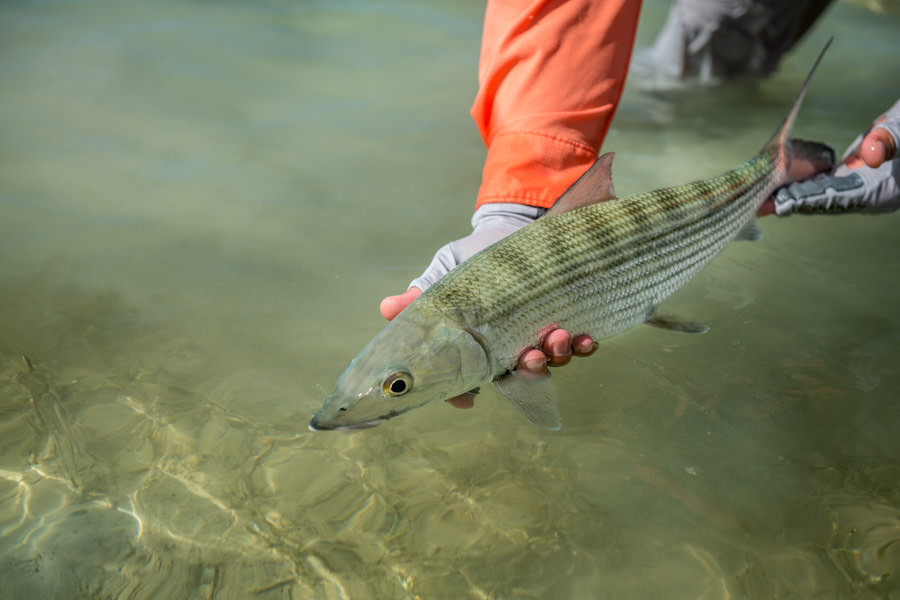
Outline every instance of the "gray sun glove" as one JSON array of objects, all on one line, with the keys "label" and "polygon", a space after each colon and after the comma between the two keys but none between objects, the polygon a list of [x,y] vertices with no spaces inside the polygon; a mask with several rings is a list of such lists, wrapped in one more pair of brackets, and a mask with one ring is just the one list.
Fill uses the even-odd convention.
[{"label": "gray sun glove", "polygon": [[431,263],[422,275],[411,282],[409,287],[417,287],[424,292],[452,269],[478,252],[537,219],[546,211],[545,209],[514,203],[487,203],[478,208],[471,219],[473,233],[440,248],[436,253]]},{"label": "gray sun glove", "polygon": [[[894,211],[900,208],[900,153],[874,169],[865,165],[850,170],[843,161],[857,153],[865,134],[862,134],[852,143],[845,153],[841,163],[830,173],[824,173],[779,189],[773,196],[776,212],[780,217],[795,214],[841,214],[846,212],[865,213],[881,213]],[[886,120],[871,129],[882,128],[894,138],[895,147],[900,148],[900,100],[885,114]]]}]

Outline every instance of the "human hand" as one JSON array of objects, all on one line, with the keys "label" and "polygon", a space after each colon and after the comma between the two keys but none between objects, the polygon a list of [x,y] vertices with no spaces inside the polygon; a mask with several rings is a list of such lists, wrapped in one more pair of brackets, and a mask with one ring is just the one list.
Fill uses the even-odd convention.
[{"label": "human hand", "polygon": [[405,293],[383,299],[379,310],[386,319],[391,320],[423,292],[458,265],[478,252],[537,219],[544,213],[545,209],[512,203],[487,203],[478,208],[472,218],[473,233],[440,248],[423,274],[411,282],[409,288]]},{"label": "human hand", "polygon": [[773,196],[775,213],[783,217],[795,213],[808,214],[840,214],[845,212],[878,213],[894,211],[900,208],[900,156],[897,151],[900,144],[900,100],[890,110],[877,121],[870,130],[856,139],[846,151],[841,163],[829,173],[824,173],[777,190]]},{"label": "human hand", "polygon": [[[382,300],[379,311],[390,321],[427,289],[453,268],[482,249],[496,242],[539,217],[544,210],[519,204],[496,203],[484,205],[477,210],[472,220],[474,231],[469,236],[446,245],[438,250],[431,264],[422,276],[413,281],[410,288],[403,294],[388,297]],[[550,331],[543,342],[541,349],[533,348],[525,351],[519,359],[517,368],[536,374],[546,374],[548,366],[561,366],[567,364],[573,356],[590,356],[598,346],[588,335],[578,335],[573,338],[569,332],[559,329]],[[471,408],[474,404],[474,394],[467,393],[447,400],[454,406],[460,408]]]}]

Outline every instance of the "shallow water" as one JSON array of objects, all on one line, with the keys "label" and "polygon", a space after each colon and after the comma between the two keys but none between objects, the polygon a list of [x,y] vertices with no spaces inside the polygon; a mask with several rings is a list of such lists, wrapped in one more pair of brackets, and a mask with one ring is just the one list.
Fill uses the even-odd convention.
[{"label": "shallow water", "polygon": [[[105,598],[892,598],[900,594],[900,414],[898,406],[900,216],[766,219],[762,243],[733,245],[665,308],[712,326],[706,336],[682,336],[644,327],[604,343],[596,355],[557,372],[564,423],[561,433],[538,430],[493,392],[483,393],[474,411],[432,405],[372,430],[350,435],[306,432],[306,424],[349,359],[382,326],[376,304],[419,273],[437,245],[466,233],[484,152],[466,111],[472,98],[483,5],[477,2],[122,2],[61,0],[0,5],[0,588],[4,597]],[[770,81],[716,89],[652,92],[630,84],[604,148],[617,151],[616,190],[624,195],[714,174],[749,158],[776,127],[825,38],[837,37],[811,89],[795,133],[843,147],[897,96],[897,11],[877,15],[859,4],[838,3]],[[666,2],[646,2],[639,43],[647,45],[665,16]]]}]

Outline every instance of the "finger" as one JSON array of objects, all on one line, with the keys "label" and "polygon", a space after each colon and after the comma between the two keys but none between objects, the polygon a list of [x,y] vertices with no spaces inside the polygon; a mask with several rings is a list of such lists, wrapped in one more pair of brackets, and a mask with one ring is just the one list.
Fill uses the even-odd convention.
[{"label": "finger", "polygon": [[527,371],[534,374],[543,374],[547,372],[547,357],[542,351],[532,348],[523,353],[519,360],[517,368]]},{"label": "finger", "polygon": [[399,295],[391,296],[384,298],[380,304],[380,311],[384,318],[390,321],[394,319],[397,315],[417,298],[422,292],[418,287],[411,287],[404,293]]},{"label": "finger", "polygon": [[475,399],[474,395],[470,393],[464,393],[462,395],[447,399],[446,402],[455,407],[461,409],[468,409],[473,408]]},{"label": "finger", "polygon": [[[788,179],[786,183],[804,181],[820,173],[830,172],[834,166],[834,158],[833,151],[827,147],[815,147],[811,143],[806,147],[802,146],[803,142],[798,142],[802,151],[798,151],[795,157],[788,163]],[[771,197],[766,199],[757,211],[757,216],[761,217],[778,213],[776,202]]]},{"label": "finger", "polygon": [[868,166],[872,168],[877,168],[886,161],[891,159],[896,155],[897,151],[893,136],[885,129],[876,127],[865,136],[859,150],[859,155]]},{"label": "finger", "polygon": [[571,335],[566,331],[562,329],[557,329],[550,332],[546,337],[543,344],[543,349],[548,358],[548,362],[549,366],[562,366],[570,362],[572,355],[572,342]]},{"label": "finger", "polygon": [[572,346],[573,354],[578,357],[584,357],[589,356],[595,352],[599,345],[588,335],[578,335],[572,341]]}]

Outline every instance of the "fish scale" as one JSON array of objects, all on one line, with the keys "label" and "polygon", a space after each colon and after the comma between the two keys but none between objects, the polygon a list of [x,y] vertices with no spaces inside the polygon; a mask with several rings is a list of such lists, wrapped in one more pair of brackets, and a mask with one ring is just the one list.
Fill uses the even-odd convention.
[{"label": "fish scale", "polygon": [[[600,340],[612,336],[646,320],[654,308],[688,281],[723,249],[754,216],[759,207],[779,184],[771,177],[760,179],[760,174],[774,174],[775,154],[765,151],[744,164],[717,177],[690,184],[601,203],[543,219],[484,250],[481,257],[465,262],[428,290],[418,302],[419,310],[440,312],[479,332],[493,350],[495,375],[511,369],[523,350],[537,344],[548,326],[553,325]],[[515,267],[508,267],[509,256],[515,256]],[[496,283],[497,274],[506,272],[500,285]]]},{"label": "fish scale", "polygon": [[745,163],[718,176],[683,185],[614,199],[611,182],[612,154],[604,155],[566,192],[542,218],[485,249],[451,271],[404,310],[361,351],[344,372],[324,404],[309,423],[312,430],[367,428],[435,400],[451,399],[490,382],[534,424],[557,430],[561,425],[555,390],[547,378],[515,369],[523,350],[541,345],[545,336],[556,327],[600,341],[644,322],[684,332],[701,332],[703,326],[655,316],[657,307],[689,281],[734,239],[759,239],[755,213],[775,189],[791,181],[788,172],[792,160],[806,160],[812,172],[830,168],[834,153],[822,145],[787,139],[807,87],[827,45],[813,67],[784,122],[760,152]]}]

